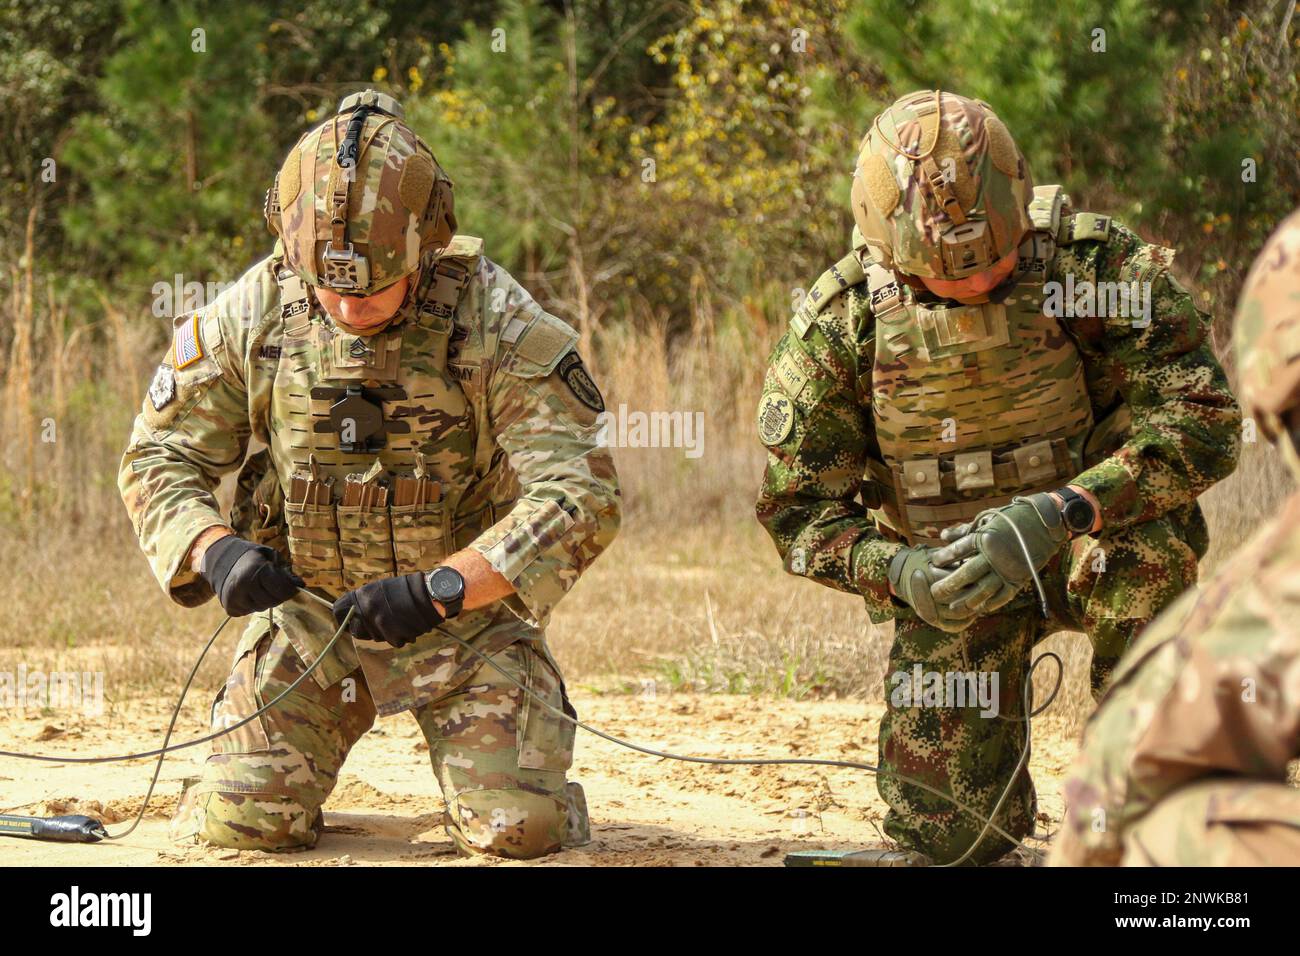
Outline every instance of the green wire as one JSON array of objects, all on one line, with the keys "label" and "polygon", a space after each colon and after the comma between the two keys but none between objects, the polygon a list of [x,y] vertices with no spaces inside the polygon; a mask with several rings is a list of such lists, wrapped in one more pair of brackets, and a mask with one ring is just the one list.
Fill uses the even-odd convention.
[{"label": "green wire", "polygon": [[[745,766],[791,765],[822,766],[860,770],[878,775],[885,775],[944,799],[984,824],[979,837],[960,858],[947,866],[959,865],[971,856],[991,830],[1040,860],[1042,855],[996,823],[997,816],[1028,761],[1030,750],[1029,718],[1041,712],[1055,697],[1063,677],[1059,657],[1047,651],[1030,664],[1025,683],[1026,740],[1016,767],[990,815],[986,816],[955,796],[918,779],[878,766],[859,762],[818,758],[721,758],[678,754],[642,746],[600,730],[564,712],[509,673],[497,662],[464,639],[440,627],[434,627],[437,631],[480,659],[554,715],[594,735],[627,749],[663,759],[710,765]],[[202,662],[231,617],[227,617],[213,632],[188,675],[171,717],[162,747],[149,751],[105,757],[59,757],[0,751],[0,757],[59,763],[91,764],[117,762],[154,756],[158,758],[146,797],[133,823],[123,833],[106,835],[109,840],[121,839],[133,832],[142,820],[152,796],[166,754],[214,740],[244,726],[273,708],[312,675],[342,636],[355,610],[353,606],[329,641],[306,670],[277,696],[248,716],[220,731],[174,745],[169,742],[185,699]],[[1032,699],[1032,673],[1048,655],[1058,662],[1058,685],[1042,708],[1029,713],[1029,704]],[[332,609],[332,602],[304,589],[300,593]]]}]

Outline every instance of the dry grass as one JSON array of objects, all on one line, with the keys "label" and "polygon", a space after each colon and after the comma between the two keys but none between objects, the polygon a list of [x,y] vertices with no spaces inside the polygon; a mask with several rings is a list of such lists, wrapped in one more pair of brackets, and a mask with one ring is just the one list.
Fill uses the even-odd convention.
[{"label": "dry grass", "polygon": [[[104,671],[106,693],[109,699],[141,693],[173,693],[188,671],[200,647],[223,616],[215,602],[198,610],[186,610],[168,600],[155,583],[123,516],[120,528],[97,537],[82,537],[61,528],[40,535],[0,538],[0,560],[10,571],[0,586],[0,602],[12,610],[0,635],[0,671],[14,672],[21,663],[31,670]],[[232,623],[199,677],[203,686],[214,687],[225,676],[239,623]]]},{"label": "dry grass", "polygon": [[1232,555],[1252,535],[1259,526],[1277,513],[1282,501],[1295,490],[1295,484],[1280,455],[1262,440],[1244,445],[1238,469],[1227,479],[1212,488],[1202,499],[1211,533],[1211,547],[1201,564],[1202,576],[1210,573]]},{"label": "dry grass", "polygon": [[[705,413],[704,454],[692,460],[680,448],[616,449],[626,502],[624,533],[558,611],[551,629],[552,644],[574,682],[599,690],[637,692],[648,679],[661,687],[789,696],[880,696],[884,685],[890,627],[872,627],[859,600],[786,575],[751,513],[764,456],[752,434],[752,414],[768,354],[788,306],[775,291],[768,300],[731,303],[718,311],[702,294],[696,303],[696,331],[672,350],[661,327],[645,318],[586,343],[611,408]],[[172,690],[220,615],[214,604],[194,612],[175,607],[158,591],[132,537],[115,490],[117,460],[159,344],[149,341],[159,330],[141,308],[133,319],[105,302],[106,322],[68,333],[60,303],[30,275],[14,274],[6,307],[5,429],[0,497],[0,560],[9,571],[0,584],[0,603],[17,611],[0,635],[0,668],[105,670],[108,696]],[[1206,496],[1214,543],[1206,568],[1223,561],[1290,490],[1286,473],[1271,450],[1248,445],[1240,471]],[[1063,691],[1045,719],[1072,733],[1092,709],[1086,681],[1089,651],[1081,635],[1062,634],[1042,645],[1063,655],[1066,670]],[[211,688],[225,673],[227,652],[221,652],[203,669],[201,683]],[[56,442],[40,441],[45,418],[57,425]],[[1041,671],[1040,692],[1056,682],[1049,665]]]}]

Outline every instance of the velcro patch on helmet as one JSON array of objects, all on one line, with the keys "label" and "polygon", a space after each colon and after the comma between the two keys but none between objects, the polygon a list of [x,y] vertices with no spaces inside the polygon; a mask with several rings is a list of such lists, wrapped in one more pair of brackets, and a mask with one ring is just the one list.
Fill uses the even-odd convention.
[{"label": "velcro patch on helmet", "polygon": [[422,215],[427,205],[434,181],[434,171],[432,162],[421,153],[416,153],[408,157],[403,167],[398,186],[400,199],[407,210],[416,215]]},{"label": "velcro patch on helmet", "polygon": [[288,155],[277,178],[277,188],[280,208],[290,205],[296,200],[301,189],[301,153],[296,147]]},{"label": "velcro patch on helmet", "polygon": [[872,204],[881,216],[888,217],[897,205],[901,197],[900,189],[887,161],[877,153],[864,158],[859,168],[859,174]]},{"label": "velcro patch on helmet", "polygon": [[1020,172],[1018,150],[1007,128],[999,118],[990,115],[985,117],[985,125],[988,137],[988,147],[991,160],[996,169],[1010,177],[1018,177]]},{"label": "velcro patch on helmet", "polygon": [[952,127],[946,125],[941,128],[932,156],[946,182],[950,183],[963,211],[970,211],[974,206],[978,198],[978,185],[975,179],[970,173],[965,152],[957,133]]}]

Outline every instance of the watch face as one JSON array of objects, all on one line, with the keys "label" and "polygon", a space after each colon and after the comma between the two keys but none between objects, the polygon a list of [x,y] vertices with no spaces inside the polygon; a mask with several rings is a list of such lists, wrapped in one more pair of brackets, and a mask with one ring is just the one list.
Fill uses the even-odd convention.
[{"label": "watch face", "polygon": [[430,575],[429,582],[430,590],[436,599],[443,602],[457,599],[462,596],[464,587],[463,577],[452,568],[438,568]]},{"label": "watch face", "polygon": [[1068,528],[1073,531],[1082,532],[1090,530],[1095,520],[1095,516],[1091,505],[1085,499],[1077,498],[1068,502],[1063,509],[1063,517]]}]

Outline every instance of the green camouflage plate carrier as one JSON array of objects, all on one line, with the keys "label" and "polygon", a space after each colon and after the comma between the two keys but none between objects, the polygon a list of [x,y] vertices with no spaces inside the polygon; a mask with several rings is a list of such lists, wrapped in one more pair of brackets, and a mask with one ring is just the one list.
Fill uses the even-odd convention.
[{"label": "green camouflage plate carrier", "polygon": [[[888,707],[880,729],[880,791],[890,807],[884,831],[903,846],[942,862],[958,858],[976,840],[983,823],[940,798],[898,782],[887,771],[902,772],[990,812],[1013,771],[1023,745],[1022,688],[1031,648],[1057,629],[1083,630],[1093,646],[1092,685],[1097,694],[1136,633],[1196,579],[1197,561],[1209,542],[1196,497],[1235,468],[1241,415],[1208,341],[1209,321],[1169,272],[1172,251],[1150,245],[1107,217],[1072,211],[1058,187],[1037,187],[1030,212],[1035,229],[1024,241],[1009,295],[982,308],[927,301],[855,251],[818,280],[773,353],[759,408],[759,432],[769,456],[756,510],[790,572],[863,597],[874,622],[896,621],[889,672],[972,672],[999,675],[998,717],[980,717],[980,707]],[[1052,619],[1044,620],[1030,591],[955,635],[927,625],[890,594],[886,569],[904,542],[922,542],[1013,495],[1068,483],[1084,486],[1101,502],[1104,527],[1100,535],[1078,537],[1044,569]],[[1150,288],[1150,323],[1100,313],[1058,319],[1044,314],[1045,282],[1068,282],[1139,282]],[[1000,823],[1011,833],[1028,834],[1036,817],[1033,785],[1026,774],[1013,788]],[[970,862],[991,862],[1011,848],[1002,838],[986,837]]]},{"label": "green camouflage plate carrier", "polygon": [[[542,310],[506,272],[481,255],[481,240],[461,236],[429,265],[398,321],[369,338],[345,333],[314,306],[305,285],[273,256],[255,266],[208,308],[176,318],[175,340],[138,417],[120,472],[120,488],[145,553],[166,594],[187,607],[211,598],[210,588],[185,563],[192,541],[206,528],[227,523],[214,494],[222,476],[240,468],[241,495],[231,520],[246,537],[277,547],[316,593],[330,599],[371,580],[434,567],[455,549],[473,548],[515,587],[509,599],[462,615],[443,626],[499,661],[553,703],[569,707],[542,629],[556,603],[613,538],[620,518],[617,479],[608,449],[601,447],[591,390],[574,390],[556,367],[577,362],[575,330]],[[566,801],[564,772],[571,758],[572,726],[533,704],[467,651],[433,632],[399,650],[377,642],[342,641],[289,701],[219,746],[185,801],[189,816],[180,829],[226,845],[288,848],[312,845],[319,831],[318,814],[348,750],[376,717],[412,709],[424,729],[449,808],[448,830],[463,849],[523,856],[553,848]],[[247,714],[318,656],[336,627],[327,609],[301,595],[251,620],[236,650],[233,674],[214,711],[214,727]],[[382,438],[362,441],[334,406],[356,393],[382,409]],[[267,447],[244,461],[251,440]]]}]

